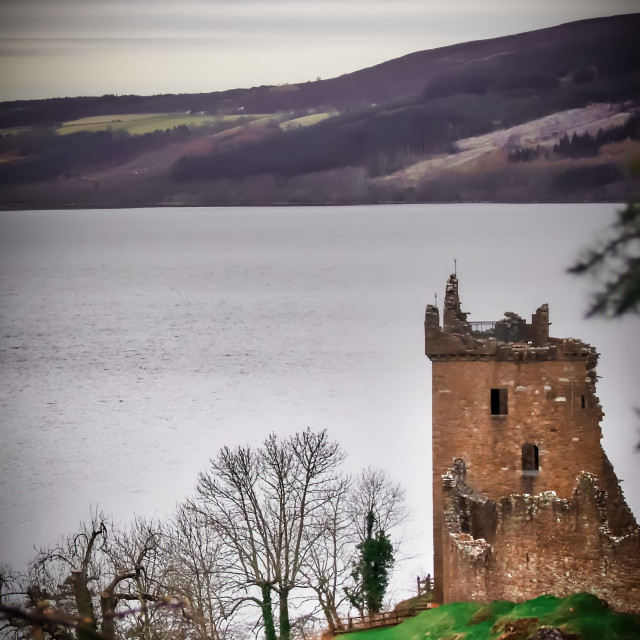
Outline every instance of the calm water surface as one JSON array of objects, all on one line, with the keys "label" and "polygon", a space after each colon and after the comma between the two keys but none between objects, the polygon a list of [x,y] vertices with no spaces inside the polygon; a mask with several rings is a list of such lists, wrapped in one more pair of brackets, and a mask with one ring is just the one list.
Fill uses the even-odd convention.
[{"label": "calm water surface", "polygon": [[640,357],[636,321],[583,321],[589,284],[565,274],[566,266],[614,219],[615,205],[448,205],[334,208],[170,209],[0,213],[0,357],[3,365],[0,393],[0,560],[22,565],[33,553],[33,546],[48,544],[72,530],[96,506],[126,523],[133,515],[164,516],[193,491],[197,475],[221,446],[259,442],[271,431],[284,435],[307,427],[327,429],[347,450],[349,470],[380,465],[406,486],[413,518],[406,530],[406,553],[415,557],[401,566],[396,589],[413,588],[416,572],[430,570],[430,363],[423,354],[423,306],[442,296],[456,257],[463,307],[473,320],[494,320],[511,310],[527,318],[542,303],[549,302],[553,335],[579,337],[597,346],[601,354],[598,392],[605,411],[604,440],[634,512],[640,513],[640,485],[635,471],[640,454],[632,450],[639,436],[634,418]]}]

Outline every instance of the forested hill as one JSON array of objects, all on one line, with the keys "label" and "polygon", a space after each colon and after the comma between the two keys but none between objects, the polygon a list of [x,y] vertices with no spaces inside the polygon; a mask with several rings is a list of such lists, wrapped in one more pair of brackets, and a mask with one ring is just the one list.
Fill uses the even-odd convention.
[{"label": "forested hill", "polygon": [[496,202],[585,201],[626,201],[640,196],[640,13],[576,22],[532,32],[415,53],[330,80],[204,94],[145,96],[109,96],[0,103],[0,208],[187,205],[343,204],[393,202],[492,201]]},{"label": "forested hill", "polygon": [[381,106],[402,101],[425,92],[429,95],[448,93],[455,89],[464,89],[472,93],[484,93],[495,88],[535,91],[553,86],[570,73],[586,84],[595,68],[599,75],[610,79],[612,83],[600,86],[599,91],[603,97],[625,90],[614,79],[633,74],[637,87],[640,64],[640,48],[637,43],[640,26],[640,13],[580,21],[532,32],[422,51],[335,78],[281,86],[265,86],[208,93],[190,94],[135,95],[61,98],[0,103],[0,128],[59,122],[106,114],[157,113],[187,111],[213,113],[222,112],[272,113],[280,111],[316,108],[343,111],[375,104]]}]

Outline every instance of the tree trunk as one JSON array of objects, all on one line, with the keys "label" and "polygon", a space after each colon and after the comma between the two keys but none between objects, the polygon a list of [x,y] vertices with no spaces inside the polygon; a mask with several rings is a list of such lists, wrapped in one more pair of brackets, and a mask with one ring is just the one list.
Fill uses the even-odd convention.
[{"label": "tree trunk", "polygon": [[335,635],[335,631],[342,628],[342,622],[337,610],[333,604],[329,608],[329,618],[330,616],[329,625],[331,630]]},{"label": "tree trunk", "polygon": [[101,633],[105,640],[115,640],[116,634],[116,627],[115,618],[113,617],[117,603],[117,599],[107,589],[101,593],[100,603],[101,607],[102,619]]},{"label": "tree trunk", "polygon": [[96,620],[90,593],[88,587],[87,575],[82,570],[71,570],[71,576],[75,601],[79,616],[83,620],[83,624],[78,626],[78,640],[95,640],[96,630],[97,632]]},{"label": "tree trunk", "polygon": [[325,603],[320,600],[320,604],[326,620],[330,634],[334,637],[337,626],[337,622],[334,618],[333,612],[331,610],[328,604]]},{"label": "tree trunk", "polygon": [[263,618],[265,627],[265,640],[277,640],[276,635],[272,609],[271,594],[271,588],[269,584],[264,583],[261,584],[262,598],[262,606],[261,604]]},{"label": "tree trunk", "polygon": [[290,640],[291,630],[288,607],[288,599],[289,589],[284,587],[279,593],[279,622],[280,640]]},{"label": "tree trunk", "polygon": [[143,637],[147,640],[151,640],[152,635],[151,630],[150,620],[146,596],[141,582],[139,573],[135,572],[139,574],[136,577],[136,581],[138,589],[139,599],[141,606],[143,617],[144,622],[143,631]]}]

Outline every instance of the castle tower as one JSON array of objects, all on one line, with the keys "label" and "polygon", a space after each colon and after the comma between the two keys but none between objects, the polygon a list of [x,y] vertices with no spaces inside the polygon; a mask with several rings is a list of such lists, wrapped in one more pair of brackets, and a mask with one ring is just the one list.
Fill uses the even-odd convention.
[{"label": "castle tower", "polygon": [[603,414],[595,391],[597,350],[575,338],[550,338],[548,305],[539,306],[529,323],[513,312],[496,322],[469,322],[461,309],[457,277],[452,274],[447,283],[441,328],[438,307],[427,305],[425,317],[425,352],[432,362],[432,441],[433,467],[434,587],[439,601],[508,599],[519,601],[547,593],[563,596],[581,590],[595,593],[620,610],[640,611],[640,531],[625,501],[614,472],[602,448],[600,421]]}]

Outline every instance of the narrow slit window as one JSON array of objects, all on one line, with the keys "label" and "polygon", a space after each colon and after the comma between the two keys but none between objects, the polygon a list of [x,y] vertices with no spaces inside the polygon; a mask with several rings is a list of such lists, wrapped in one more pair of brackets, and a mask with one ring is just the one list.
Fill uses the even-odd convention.
[{"label": "narrow slit window", "polygon": [[506,415],[508,412],[508,400],[507,389],[491,389],[491,415]]},{"label": "narrow slit window", "polygon": [[539,450],[536,444],[527,443],[522,446],[522,473],[526,476],[534,476],[538,475],[539,469]]},{"label": "narrow slit window", "polygon": [[582,395],[581,398],[581,408],[584,409],[585,409],[586,405],[586,399],[585,395]]}]

